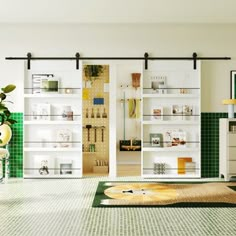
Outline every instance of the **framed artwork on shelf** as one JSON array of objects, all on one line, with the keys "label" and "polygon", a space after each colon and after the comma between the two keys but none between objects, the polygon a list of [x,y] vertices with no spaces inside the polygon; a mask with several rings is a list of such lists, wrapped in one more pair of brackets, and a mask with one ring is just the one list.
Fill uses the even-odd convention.
[{"label": "framed artwork on shelf", "polygon": [[186,132],[182,131],[172,131],[171,134],[172,144],[172,148],[174,145],[174,147],[178,146],[179,147],[185,147],[186,145]]},{"label": "framed artwork on shelf", "polygon": [[163,147],[163,135],[160,133],[150,133],[150,143],[152,147]]},{"label": "framed artwork on shelf", "polygon": [[57,171],[59,175],[73,175],[73,160],[69,159],[64,158],[66,159],[57,158]]},{"label": "framed artwork on shelf", "polygon": [[55,75],[51,74],[32,74],[32,94],[40,94],[41,92],[41,81],[44,80],[48,80],[46,79],[51,78]]},{"label": "framed artwork on shelf", "polygon": [[151,111],[151,119],[154,120],[163,120],[163,107],[155,107],[157,108],[152,108]]},{"label": "framed artwork on shelf", "polygon": [[166,131],[164,135],[164,139],[165,147],[172,147],[172,134],[171,136],[172,132],[170,131]]},{"label": "framed artwork on shelf", "polygon": [[172,105],[172,110],[171,108],[172,112],[172,118],[175,120],[182,120],[183,112],[183,106],[181,105]]},{"label": "framed artwork on shelf", "polygon": [[236,70],[231,70],[230,86],[230,98],[232,99],[236,99]]},{"label": "framed artwork on shelf", "polygon": [[72,131],[68,129],[60,129],[62,130],[57,130],[56,133],[56,142],[55,147],[62,148],[71,148],[72,146]]},{"label": "framed artwork on shelf", "polygon": [[49,176],[54,174],[54,161],[53,157],[52,157],[48,155],[34,155],[34,171],[35,175],[45,176]]},{"label": "framed artwork on shelf", "polygon": [[151,76],[151,87],[155,93],[164,94],[168,93],[167,92],[167,86],[166,82],[167,78],[166,76]]},{"label": "framed artwork on shelf", "polygon": [[41,87],[40,85],[42,93],[59,93],[59,79],[52,77],[50,77],[46,79],[41,79]]},{"label": "framed artwork on shelf", "polygon": [[39,121],[45,120],[49,121],[51,118],[51,105],[47,103],[36,103],[38,104],[33,104],[32,107],[32,120],[41,120]]},{"label": "framed artwork on shelf", "polygon": [[193,106],[189,105],[183,105],[183,119],[186,120],[191,120],[193,113]]}]

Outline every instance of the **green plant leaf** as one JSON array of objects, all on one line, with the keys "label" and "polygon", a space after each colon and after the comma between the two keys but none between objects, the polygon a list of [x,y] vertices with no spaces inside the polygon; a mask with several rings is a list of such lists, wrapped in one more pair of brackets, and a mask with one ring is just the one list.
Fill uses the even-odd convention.
[{"label": "green plant leaf", "polygon": [[6,121],[8,124],[9,122],[11,126],[12,125],[16,123],[17,123],[17,121],[13,119],[7,119]]},{"label": "green plant leaf", "polygon": [[6,109],[7,111],[7,109],[4,104],[1,103],[0,106],[0,113],[3,113]]},{"label": "green plant leaf", "polygon": [[0,119],[1,119],[0,123],[1,121],[0,125],[2,125],[4,123],[5,119],[5,118],[4,114],[0,114]]},{"label": "green plant leaf", "polygon": [[8,109],[6,110],[4,110],[4,114],[8,117],[10,117],[11,113]]},{"label": "green plant leaf", "polygon": [[4,93],[0,93],[0,99],[3,100],[7,97],[6,96]]},{"label": "green plant leaf", "polygon": [[0,143],[1,145],[2,141],[0,138]]},{"label": "green plant leaf", "polygon": [[9,93],[13,91],[16,87],[15,85],[11,84],[7,85],[4,89],[3,87],[2,90],[4,93]]}]

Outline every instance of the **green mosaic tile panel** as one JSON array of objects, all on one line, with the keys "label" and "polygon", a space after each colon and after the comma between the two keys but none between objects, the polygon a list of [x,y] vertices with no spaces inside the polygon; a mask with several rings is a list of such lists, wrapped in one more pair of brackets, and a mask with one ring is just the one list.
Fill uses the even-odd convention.
[{"label": "green mosaic tile panel", "polygon": [[23,113],[12,113],[12,119],[13,119],[17,120],[17,123],[13,125],[12,126],[12,138],[9,144],[10,160],[10,177],[23,177]]},{"label": "green mosaic tile panel", "polygon": [[204,177],[218,177],[219,175],[219,119],[222,118],[226,118],[228,117],[227,113],[201,113],[201,176]]}]

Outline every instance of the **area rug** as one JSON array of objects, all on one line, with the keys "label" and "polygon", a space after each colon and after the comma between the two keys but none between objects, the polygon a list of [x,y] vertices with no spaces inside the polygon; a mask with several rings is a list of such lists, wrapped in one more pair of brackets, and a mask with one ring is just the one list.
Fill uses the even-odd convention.
[{"label": "area rug", "polygon": [[99,182],[92,206],[95,207],[236,207],[236,182],[215,182],[201,183],[197,182],[185,183],[170,183],[148,182],[103,182]]}]

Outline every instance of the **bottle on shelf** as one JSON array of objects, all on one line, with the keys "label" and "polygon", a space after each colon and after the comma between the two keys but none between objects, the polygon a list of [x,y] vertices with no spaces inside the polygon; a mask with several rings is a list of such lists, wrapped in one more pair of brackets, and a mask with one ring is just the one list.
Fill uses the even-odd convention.
[{"label": "bottle on shelf", "polygon": [[73,121],[73,111],[71,110],[71,106],[64,106],[63,109],[62,116],[62,120],[67,121]]}]

